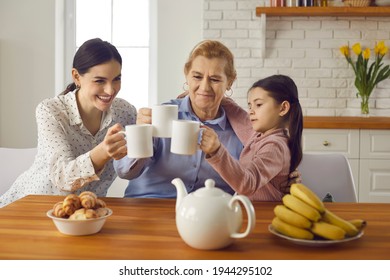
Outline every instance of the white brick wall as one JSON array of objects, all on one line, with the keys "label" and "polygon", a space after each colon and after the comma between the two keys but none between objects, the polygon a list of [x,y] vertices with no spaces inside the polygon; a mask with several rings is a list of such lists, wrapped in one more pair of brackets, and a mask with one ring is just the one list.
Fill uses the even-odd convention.
[{"label": "white brick wall", "polygon": [[[356,97],[356,90],[354,86],[354,73],[338,50],[340,46],[360,42],[363,47],[368,47],[372,49],[377,41],[384,40],[386,45],[390,46],[390,18],[362,17],[267,17],[266,28],[266,58],[261,57],[261,42],[262,38],[260,18],[256,16],[255,9],[259,6],[269,6],[269,0],[204,0],[204,15],[203,38],[219,40],[228,46],[234,52],[238,78],[234,85],[234,93],[232,97],[242,106],[246,108],[246,93],[251,84],[259,79],[275,74],[283,74],[291,76],[298,86],[301,103],[305,115],[346,116],[360,115],[360,99]],[[390,116],[390,79],[380,83],[371,95],[370,106],[370,114],[380,116]],[[385,57],[384,64],[390,64],[390,54]]]}]

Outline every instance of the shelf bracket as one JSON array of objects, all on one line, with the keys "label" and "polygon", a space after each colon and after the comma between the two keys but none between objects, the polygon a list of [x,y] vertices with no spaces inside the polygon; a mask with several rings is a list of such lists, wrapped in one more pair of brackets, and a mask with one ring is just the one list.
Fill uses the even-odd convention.
[{"label": "shelf bracket", "polygon": [[266,50],[266,15],[265,13],[261,13],[260,17],[261,29],[261,48],[261,57],[264,58],[265,58]]}]

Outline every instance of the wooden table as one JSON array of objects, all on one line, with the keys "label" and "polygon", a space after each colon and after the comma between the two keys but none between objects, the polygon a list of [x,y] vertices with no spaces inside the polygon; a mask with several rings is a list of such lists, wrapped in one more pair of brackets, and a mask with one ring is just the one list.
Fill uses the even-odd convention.
[{"label": "wooden table", "polygon": [[274,215],[272,210],[277,203],[267,202],[254,202],[256,213],[256,226],[254,232],[244,239],[238,239],[230,246],[222,250],[208,251],[194,249],[185,244],[178,234],[175,223],[175,200],[163,199],[103,198],[113,211],[113,215],[109,218],[100,233],[88,236],[66,236],[57,231],[51,219],[46,216],[46,212],[56,203],[64,198],[57,196],[42,196],[32,195],[19,200],[5,207],[0,209],[0,259],[61,259],[90,259],[94,260],[103,259],[121,260],[126,259],[150,260],[161,259],[172,260],[176,259],[191,260],[245,260],[269,260],[292,259],[304,260],[317,259],[323,260],[338,259],[375,259],[390,260],[390,204],[368,203],[331,203],[325,204],[329,209],[347,219],[360,218],[367,220],[368,225],[362,238],[352,241],[328,247],[310,247],[297,245],[273,235],[268,230],[268,226]]}]

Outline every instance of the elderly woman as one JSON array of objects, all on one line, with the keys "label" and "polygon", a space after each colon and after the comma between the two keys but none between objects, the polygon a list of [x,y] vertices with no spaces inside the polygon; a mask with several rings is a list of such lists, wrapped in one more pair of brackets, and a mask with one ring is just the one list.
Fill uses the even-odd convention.
[{"label": "elderly woman", "polygon": [[[233,128],[221,103],[224,99],[225,93],[231,91],[232,84],[236,78],[236,73],[234,65],[234,57],[228,48],[218,41],[205,40],[198,44],[192,51],[184,67],[188,94],[183,98],[175,99],[165,104],[178,104],[179,119],[192,120],[198,121],[214,130],[217,134],[220,141],[234,158],[238,159],[243,148],[243,144],[236,133],[243,135],[242,141],[245,141],[245,137],[252,128],[248,118],[237,120],[236,123],[242,123],[242,127]],[[181,177],[189,193],[204,186],[205,179],[211,178],[215,180],[216,186],[233,195],[233,190],[209,164],[205,159],[204,153],[199,148],[194,155],[186,156],[170,153],[170,138],[154,138],[154,156],[146,159],[132,159],[125,157],[114,162],[114,167],[119,177],[130,180],[125,192],[125,197],[150,197],[171,198],[176,197],[176,189],[171,183],[172,178]],[[151,109],[143,108],[138,111],[137,123],[151,123]],[[234,118],[233,114],[230,118]]]}]

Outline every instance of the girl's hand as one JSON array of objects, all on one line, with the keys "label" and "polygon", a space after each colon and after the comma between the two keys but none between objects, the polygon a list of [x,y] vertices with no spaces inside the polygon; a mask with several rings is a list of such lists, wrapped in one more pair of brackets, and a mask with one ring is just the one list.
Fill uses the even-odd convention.
[{"label": "girl's hand", "polygon": [[137,115],[137,119],[136,123],[139,124],[151,124],[152,122],[152,112],[151,108],[140,108]]},{"label": "girl's hand", "polygon": [[217,151],[221,145],[218,136],[214,130],[206,126],[202,125],[201,127],[202,131],[202,138],[199,146],[202,151],[207,155],[211,156],[217,152]]}]

